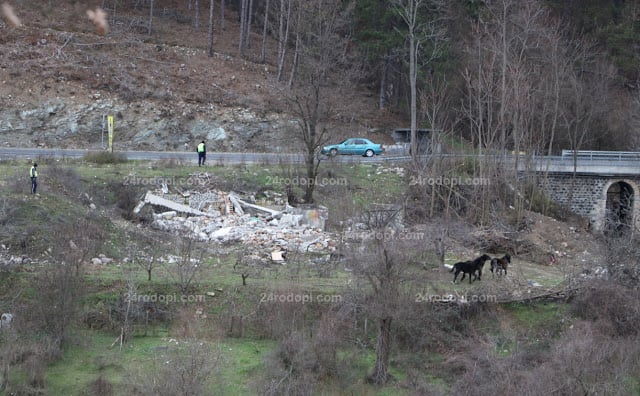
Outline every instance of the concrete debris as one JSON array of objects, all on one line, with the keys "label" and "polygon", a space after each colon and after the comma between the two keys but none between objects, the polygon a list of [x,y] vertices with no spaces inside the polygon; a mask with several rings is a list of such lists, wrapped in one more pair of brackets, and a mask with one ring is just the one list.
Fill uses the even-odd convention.
[{"label": "concrete debris", "polygon": [[160,196],[148,191],[145,195],[144,199],[134,208],[134,213],[138,214],[145,204],[149,204],[157,206],[161,206],[181,213],[203,216],[208,215],[198,210],[191,207]]},{"label": "concrete debris", "polygon": [[275,262],[284,262],[285,260],[284,256],[285,252],[280,250],[276,250],[271,252],[271,260]]},{"label": "concrete debris", "polygon": [[[107,257],[103,254],[99,254],[98,257],[91,258],[90,262],[91,262],[92,265],[105,265],[114,262],[114,259]],[[127,260],[129,259],[124,259]]]},{"label": "concrete debris", "polygon": [[0,317],[0,328],[7,328],[11,327],[11,325],[13,318],[13,314],[9,313],[3,313]]},{"label": "concrete debris", "polygon": [[585,268],[580,275],[582,278],[589,279],[599,278],[600,279],[608,279],[609,277],[609,272],[607,268],[605,267],[598,266],[594,268]]},{"label": "concrete debris", "polygon": [[0,270],[11,270],[16,268],[22,265],[26,265],[32,263],[31,257],[23,256],[15,256],[9,253],[9,249],[3,244],[0,248]]},{"label": "concrete debris", "polygon": [[[256,204],[253,197],[245,199],[235,192],[206,191],[175,194],[165,194],[149,191],[136,209],[139,211],[145,203],[166,209],[166,211],[153,214],[152,227],[162,230],[183,235],[188,235],[197,240],[221,243],[239,242],[265,252],[295,251],[312,252],[330,252],[335,250],[337,245],[332,236],[324,232],[324,225],[328,215],[327,209],[322,207],[296,207],[272,205],[268,206]],[[280,258],[277,253],[271,257],[274,262],[284,261],[284,257]],[[188,204],[183,203],[188,195]]]}]

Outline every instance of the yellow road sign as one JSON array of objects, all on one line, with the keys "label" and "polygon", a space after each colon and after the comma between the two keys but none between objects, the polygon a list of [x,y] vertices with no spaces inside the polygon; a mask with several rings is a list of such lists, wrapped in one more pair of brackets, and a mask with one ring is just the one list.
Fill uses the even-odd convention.
[{"label": "yellow road sign", "polygon": [[112,115],[108,115],[107,119],[108,129],[108,143],[109,151],[113,153],[113,142],[114,122],[114,118]]}]

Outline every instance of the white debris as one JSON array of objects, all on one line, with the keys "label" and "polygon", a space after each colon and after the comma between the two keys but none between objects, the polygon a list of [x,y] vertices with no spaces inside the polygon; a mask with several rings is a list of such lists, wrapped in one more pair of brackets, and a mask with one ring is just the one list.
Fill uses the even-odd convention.
[{"label": "white debris", "polygon": [[153,216],[152,227],[162,230],[189,236],[197,240],[223,243],[230,242],[241,242],[267,252],[278,250],[310,252],[333,251],[337,246],[333,237],[322,230],[328,214],[326,208],[294,208],[287,205],[283,207],[269,207],[248,202],[233,192],[227,193],[216,191],[210,191],[202,193],[190,192],[188,205],[176,201],[185,201],[185,193],[161,196],[149,191],[142,202],[170,209]]}]

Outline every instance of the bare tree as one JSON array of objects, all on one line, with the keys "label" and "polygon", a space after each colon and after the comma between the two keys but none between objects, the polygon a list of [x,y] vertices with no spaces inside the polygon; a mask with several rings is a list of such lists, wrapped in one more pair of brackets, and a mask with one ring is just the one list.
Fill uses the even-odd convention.
[{"label": "bare tree", "polygon": [[197,248],[193,239],[186,237],[182,237],[179,242],[178,247],[178,256],[174,260],[170,260],[166,265],[170,276],[180,289],[183,296],[188,294],[189,289],[197,274],[201,272],[204,255],[204,250]]},{"label": "bare tree", "polygon": [[304,147],[305,164],[307,181],[303,200],[308,203],[313,202],[313,194],[320,161],[319,149],[327,140],[327,126],[331,119],[334,111],[330,95],[349,95],[349,88],[352,87],[351,78],[358,64],[354,53],[348,53],[349,36],[345,36],[353,10],[353,3],[345,4],[336,0],[319,1],[299,2],[300,22],[298,26],[300,37],[299,41],[295,83],[288,92],[288,97],[298,121],[298,136]]},{"label": "bare tree", "polygon": [[[427,0],[392,0],[395,12],[399,15],[406,25],[409,51],[409,71],[410,93],[411,133],[411,149],[412,157],[415,163],[418,154],[417,135],[417,81],[418,67],[420,55],[420,49],[424,42],[428,40],[432,43],[431,50],[427,59],[422,59],[420,63],[424,66],[441,55],[441,43],[444,38],[444,33],[436,24],[435,18],[429,22],[422,21],[421,17],[421,13],[427,4]],[[434,1],[433,6],[440,6],[441,5]]]},{"label": "bare tree", "polygon": [[[353,249],[354,256],[350,258],[350,264],[358,277],[366,280],[369,287],[361,297],[360,305],[367,315],[375,320],[377,332],[375,346],[376,359],[373,368],[368,381],[381,386],[389,381],[389,368],[390,362],[393,325],[395,320],[401,316],[402,308],[407,306],[407,297],[412,294],[410,284],[412,279],[417,281],[417,277],[408,275],[408,264],[417,250],[414,245],[415,241],[400,238],[397,230],[391,226],[396,215],[391,211],[385,211],[382,218],[377,214],[369,214],[365,211],[364,218],[373,219],[367,227],[376,237],[364,239],[361,245]],[[364,290],[359,285],[357,290]]]},{"label": "bare tree", "polygon": [[613,75],[607,66],[595,61],[597,55],[588,48],[582,47],[581,56],[577,60],[577,68],[573,69],[567,77],[567,94],[561,110],[560,119],[566,131],[570,146],[573,151],[573,174],[569,196],[569,206],[573,198],[573,192],[577,174],[577,152],[593,134],[592,128],[599,116],[606,111],[606,106],[602,105],[603,101],[608,95],[608,86],[613,80]]},{"label": "bare tree", "polygon": [[181,340],[180,345],[168,347],[165,352],[160,352],[153,360],[151,370],[147,367],[144,372],[135,373],[128,379],[130,390],[133,394],[166,396],[175,395],[193,396],[207,394],[210,390],[212,377],[220,369],[222,361],[220,351],[210,346],[209,343],[191,338],[186,340]]},{"label": "bare tree", "polygon": [[289,31],[290,17],[292,6],[292,0],[280,0],[278,42],[278,51],[277,74],[277,81],[281,80],[284,67],[287,44]]}]

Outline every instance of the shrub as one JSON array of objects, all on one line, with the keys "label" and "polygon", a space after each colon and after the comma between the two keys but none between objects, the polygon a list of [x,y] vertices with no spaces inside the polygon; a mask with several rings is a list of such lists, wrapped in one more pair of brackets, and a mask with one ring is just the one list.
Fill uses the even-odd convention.
[{"label": "shrub", "polygon": [[581,294],[577,296],[572,305],[572,312],[580,318],[596,322],[601,328],[603,332],[610,336],[636,336],[640,334],[640,308],[637,303],[640,293],[637,289],[633,289],[610,282],[596,282],[592,287],[585,289]]}]

